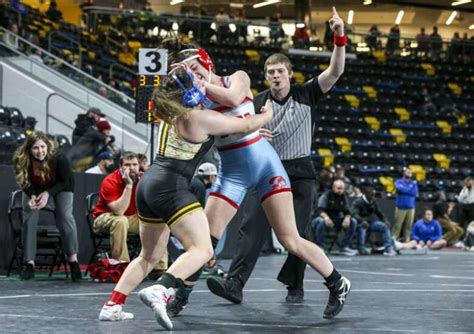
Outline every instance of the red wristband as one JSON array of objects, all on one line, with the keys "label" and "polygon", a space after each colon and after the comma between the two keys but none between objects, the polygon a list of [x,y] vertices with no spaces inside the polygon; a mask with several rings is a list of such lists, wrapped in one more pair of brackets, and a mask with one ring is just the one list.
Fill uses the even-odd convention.
[{"label": "red wristband", "polygon": [[347,41],[347,35],[339,36],[336,34],[334,34],[334,44],[337,46],[342,47],[346,45]]}]

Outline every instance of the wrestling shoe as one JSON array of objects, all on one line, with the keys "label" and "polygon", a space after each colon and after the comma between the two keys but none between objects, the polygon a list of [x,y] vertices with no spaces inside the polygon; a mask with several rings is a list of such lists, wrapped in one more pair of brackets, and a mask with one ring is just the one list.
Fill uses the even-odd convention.
[{"label": "wrestling shoe", "polygon": [[147,306],[151,308],[153,312],[158,323],[165,329],[170,330],[174,327],[167,313],[167,306],[173,299],[176,291],[172,288],[168,288],[168,289],[161,285],[156,284],[150,287],[140,290],[138,293],[140,300]]},{"label": "wrestling shoe", "polygon": [[169,317],[175,317],[185,309],[189,301],[188,298],[181,298],[177,296],[176,296],[173,301],[169,303],[166,307],[167,312]]},{"label": "wrestling shoe", "polygon": [[334,317],[341,312],[344,306],[345,300],[350,291],[351,287],[351,282],[346,278],[343,275],[333,286],[329,286],[327,283],[323,283],[329,288],[330,293],[327,305],[324,311],[323,318],[329,319]]},{"label": "wrestling shoe", "polygon": [[228,300],[235,304],[240,304],[242,301],[242,291],[243,287],[239,280],[231,278],[225,279],[221,277],[216,277],[212,276],[207,278],[206,282],[209,289],[212,293],[218,296]]},{"label": "wrestling shoe", "polygon": [[135,317],[132,313],[124,312],[122,309],[122,305],[118,304],[110,305],[104,304],[104,305],[99,315],[99,320],[102,321],[114,321],[131,320]]}]

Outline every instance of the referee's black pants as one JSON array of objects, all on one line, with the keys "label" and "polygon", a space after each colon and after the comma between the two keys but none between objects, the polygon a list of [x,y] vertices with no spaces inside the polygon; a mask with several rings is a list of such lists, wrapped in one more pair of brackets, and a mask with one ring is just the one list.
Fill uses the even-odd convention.
[{"label": "referee's black pants", "polygon": [[[270,226],[266,218],[262,207],[259,202],[256,192],[250,192],[242,205],[243,215],[237,243],[237,252],[234,256],[230,267],[228,277],[239,278],[244,286],[249,278],[257,261],[265,240],[265,236],[269,234]],[[289,175],[291,183],[296,221],[298,231],[301,236],[307,238],[308,227],[311,220],[313,201],[315,194],[315,179],[303,178],[295,178]],[[293,254],[289,254],[278,276],[278,280],[286,285],[290,288],[302,289],[306,263]]]}]

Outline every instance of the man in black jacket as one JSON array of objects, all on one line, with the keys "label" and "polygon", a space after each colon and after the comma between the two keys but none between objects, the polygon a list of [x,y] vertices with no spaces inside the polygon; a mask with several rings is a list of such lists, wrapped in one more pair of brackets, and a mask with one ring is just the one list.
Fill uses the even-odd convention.
[{"label": "man in black jacket", "polygon": [[316,236],[316,243],[322,248],[324,248],[326,231],[334,228],[339,232],[340,230],[344,230],[344,237],[340,246],[340,249],[343,254],[349,256],[354,256],[357,252],[349,247],[357,227],[357,221],[351,216],[347,196],[345,193],[345,184],[343,180],[338,179],[333,182],[332,189],[324,193],[319,199],[318,203],[319,217],[313,220],[313,230]]},{"label": "man in black jacket", "polygon": [[92,128],[98,132],[98,127],[97,129],[96,123],[100,121],[100,119],[106,116],[102,113],[99,108],[92,107],[88,110],[86,114],[79,114],[75,121],[76,126],[73,131],[72,136],[72,143],[73,145],[77,144],[80,138],[91,128]]},{"label": "man in black jacket", "polygon": [[352,205],[352,212],[355,218],[358,222],[358,246],[360,255],[367,255],[368,253],[365,246],[367,234],[373,232],[378,232],[382,233],[384,248],[384,256],[394,256],[396,254],[392,246],[392,238],[390,230],[390,225],[387,221],[384,215],[380,210],[375,200],[376,190],[370,186],[363,191],[363,196],[355,200]]}]

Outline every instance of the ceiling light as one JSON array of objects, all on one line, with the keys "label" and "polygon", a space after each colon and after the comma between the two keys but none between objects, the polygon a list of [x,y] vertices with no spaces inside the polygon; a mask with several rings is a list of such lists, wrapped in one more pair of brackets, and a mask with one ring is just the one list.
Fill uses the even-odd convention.
[{"label": "ceiling light", "polygon": [[458,11],[453,11],[448,18],[446,22],[446,25],[451,25],[454,20],[456,17],[458,13],[456,12]]},{"label": "ceiling light", "polygon": [[469,26],[469,30],[474,30],[474,24],[472,24]]},{"label": "ceiling light", "polygon": [[470,3],[473,1],[471,0],[460,0],[452,2],[451,6],[452,4],[452,6],[456,6],[465,4]]},{"label": "ceiling light", "polygon": [[254,8],[258,8],[269,5],[281,2],[281,0],[266,0],[268,1],[261,2],[253,5],[252,7]]},{"label": "ceiling light", "polygon": [[363,5],[371,5],[372,4],[372,0],[364,0]]},{"label": "ceiling light", "polygon": [[395,22],[398,26],[400,24],[402,20],[405,13],[403,10],[400,10],[396,18]]},{"label": "ceiling light", "polygon": [[185,0],[171,0],[170,3],[170,5],[175,5],[181,3],[185,2],[183,1]]},{"label": "ceiling light", "polygon": [[353,22],[354,12],[353,10],[349,10],[348,15],[347,22],[350,26]]},{"label": "ceiling light", "polygon": [[231,8],[236,8],[240,9],[244,8],[244,3],[235,3],[231,2],[230,5]]}]

